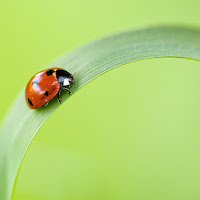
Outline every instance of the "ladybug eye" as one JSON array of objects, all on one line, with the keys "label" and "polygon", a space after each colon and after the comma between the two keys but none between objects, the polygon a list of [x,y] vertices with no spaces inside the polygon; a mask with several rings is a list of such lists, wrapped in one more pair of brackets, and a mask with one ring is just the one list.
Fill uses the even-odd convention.
[{"label": "ladybug eye", "polygon": [[74,81],[74,80],[71,76],[70,80],[70,84],[71,82],[73,85]]}]

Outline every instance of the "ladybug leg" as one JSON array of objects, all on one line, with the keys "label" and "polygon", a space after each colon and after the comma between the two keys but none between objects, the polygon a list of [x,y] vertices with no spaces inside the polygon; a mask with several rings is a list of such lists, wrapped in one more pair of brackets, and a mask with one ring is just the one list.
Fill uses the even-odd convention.
[{"label": "ladybug leg", "polygon": [[61,100],[59,99],[60,93],[60,89],[57,94],[57,97],[58,103],[61,103]]},{"label": "ladybug leg", "polygon": [[46,106],[50,103],[48,102],[47,102],[43,105]]},{"label": "ladybug leg", "polygon": [[62,89],[68,91],[71,96],[72,92],[67,88],[63,87]]}]

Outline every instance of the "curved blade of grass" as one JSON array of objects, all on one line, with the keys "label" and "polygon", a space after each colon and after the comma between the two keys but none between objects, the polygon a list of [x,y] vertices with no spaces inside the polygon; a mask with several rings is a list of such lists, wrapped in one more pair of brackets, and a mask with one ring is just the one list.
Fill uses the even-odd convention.
[{"label": "curved blade of grass", "polygon": [[[200,30],[183,27],[153,27],[139,30],[133,30],[109,36],[86,45],[64,56],[49,66],[52,67],[61,67],[71,72],[75,77],[76,82],[71,89],[74,92],[93,79],[103,73],[111,69],[129,62],[144,59],[158,57],[180,57],[200,60]],[[25,102],[24,91],[22,91],[12,106],[4,122],[2,129],[0,141],[0,200],[7,200],[11,198],[14,184],[21,161],[29,144],[37,131],[44,122],[59,106],[56,100],[53,100],[48,106],[35,110],[29,109]],[[61,98],[62,102],[68,98],[65,93]]]}]

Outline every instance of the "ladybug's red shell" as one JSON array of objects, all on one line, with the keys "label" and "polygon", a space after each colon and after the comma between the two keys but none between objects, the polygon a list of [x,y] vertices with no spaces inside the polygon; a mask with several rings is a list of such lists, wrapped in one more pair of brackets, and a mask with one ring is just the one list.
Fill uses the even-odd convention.
[{"label": "ladybug's red shell", "polygon": [[[29,107],[33,109],[39,108],[56,96],[60,89],[60,86],[56,77],[55,73],[48,73],[48,70],[43,70],[32,77],[30,81],[28,82],[25,93],[26,101]],[[60,68],[52,68],[54,69],[50,69],[55,71],[59,69]]]}]

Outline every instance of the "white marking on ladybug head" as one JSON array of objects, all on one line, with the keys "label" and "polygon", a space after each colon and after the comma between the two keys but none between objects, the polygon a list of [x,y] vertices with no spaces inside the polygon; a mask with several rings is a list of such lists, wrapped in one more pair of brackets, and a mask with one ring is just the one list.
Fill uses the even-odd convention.
[{"label": "white marking on ladybug head", "polygon": [[63,86],[69,86],[70,84],[69,79],[67,78],[65,78],[63,84]]}]

